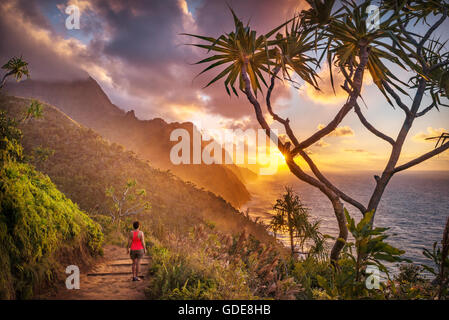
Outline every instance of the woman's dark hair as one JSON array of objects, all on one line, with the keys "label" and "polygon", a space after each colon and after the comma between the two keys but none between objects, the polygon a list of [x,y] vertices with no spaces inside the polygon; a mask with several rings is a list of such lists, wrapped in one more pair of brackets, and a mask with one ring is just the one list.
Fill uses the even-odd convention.
[{"label": "woman's dark hair", "polygon": [[138,221],[134,221],[136,222],[133,222],[133,226],[135,230],[136,229],[139,228],[140,224]]}]

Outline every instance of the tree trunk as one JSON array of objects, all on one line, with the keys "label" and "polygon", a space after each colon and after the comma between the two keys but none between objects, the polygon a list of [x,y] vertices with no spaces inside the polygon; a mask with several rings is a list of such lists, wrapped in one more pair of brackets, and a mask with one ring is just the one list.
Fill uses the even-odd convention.
[{"label": "tree trunk", "polygon": [[406,138],[411,128],[420,105],[425,91],[426,83],[425,79],[421,79],[409,113],[405,119],[398,135],[394,143],[389,159],[381,177],[377,181],[375,189],[370,199],[368,206],[368,212],[374,211],[371,223],[373,223],[376,211],[385,190],[390,180],[394,174],[397,163],[401,154],[402,148]]},{"label": "tree trunk", "polygon": [[293,232],[291,229],[290,231],[290,238],[291,252],[292,258],[294,255],[294,247],[295,249],[294,242]]},{"label": "tree trunk", "polygon": [[[339,236],[331,251],[330,258],[333,262],[337,261],[340,253],[347,239],[348,233],[343,206],[338,195],[323,183],[308,175],[296,164],[291,156],[290,152],[284,153],[284,146],[280,141],[276,141],[280,150],[284,155],[287,164],[290,170],[298,179],[318,188],[328,197],[332,204],[339,228]],[[265,130],[268,137],[272,138],[272,131],[264,117],[259,103],[252,93],[251,88],[250,81],[246,72],[246,68],[244,64],[241,71],[245,86],[245,93],[249,101],[253,106],[255,111],[257,120],[263,129]],[[355,84],[360,86],[363,78],[363,71],[364,67],[361,67],[359,73],[354,82]],[[366,51],[363,58],[363,62],[366,63],[368,53]],[[353,97],[355,103],[359,90],[354,91],[355,98]]]},{"label": "tree trunk", "polygon": [[335,263],[338,260],[340,253],[344,246],[348,236],[348,232],[346,218],[344,212],[344,208],[339,198],[331,199],[331,201],[334,209],[334,213],[336,217],[339,229],[339,234],[337,239],[332,249],[330,256],[331,262]]},{"label": "tree trunk", "polygon": [[288,222],[289,223],[289,227],[288,225],[289,230],[290,242],[291,250],[291,254],[293,258],[294,255],[294,251],[295,253],[294,249],[295,249],[294,243],[293,228],[293,226],[291,225],[290,218]]},{"label": "tree trunk", "polygon": [[340,253],[344,246],[348,236],[347,221],[344,212],[344,207],[337,194],[323,184],[315,181],[310,177],[307,176],[296,163],[292,159],[287,157],[286,162],[291,172],[299,179],[316,187],[330,200],[333,207],[339,230],[339,234],[337,239],[331,251],[330,258],[333,263],[337,261]]},{"label": "tree trunk", "polygon": [[9,72],[4,75],[0,83],[0,89],[3,88],[6,82],[7,77],[8,77],[14,74],[14,70],[13,70]]}]

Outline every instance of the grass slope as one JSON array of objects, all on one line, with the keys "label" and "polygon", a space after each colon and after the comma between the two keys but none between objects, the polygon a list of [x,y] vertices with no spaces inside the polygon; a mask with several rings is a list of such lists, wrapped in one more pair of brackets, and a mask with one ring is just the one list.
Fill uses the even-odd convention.
[{"label": "grass slope", "polygon": [[32,166],[22,161],[20,141],[20,131],[2,115],[0,115],[1,126],[0,157],[0,299],[24,299],[31,298],[41,289],[55,283],[64,272],[66,266],[74,264],[83,267],[91,257],[101,253],[101,247],[103,240],[103,235],[98,224],[94,222],[69,199],[59,191],[47,176],[39,172]]}]

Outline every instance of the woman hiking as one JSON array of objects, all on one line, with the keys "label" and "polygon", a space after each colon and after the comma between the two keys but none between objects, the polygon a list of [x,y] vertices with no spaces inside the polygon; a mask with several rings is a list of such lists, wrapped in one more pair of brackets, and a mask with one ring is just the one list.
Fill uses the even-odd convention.
[{"label": "woman hiking", "polygon": [[144,233],[139,230],[140,224],[137,220],[133,224],[134,231],[133,229],[129,234],[128,239],[127,253],[129,253],[132,260],[132,267],[133,281],[140,281],[138,275],[140,271],[140,262],[146,252],[146,249],[144,237]]}]

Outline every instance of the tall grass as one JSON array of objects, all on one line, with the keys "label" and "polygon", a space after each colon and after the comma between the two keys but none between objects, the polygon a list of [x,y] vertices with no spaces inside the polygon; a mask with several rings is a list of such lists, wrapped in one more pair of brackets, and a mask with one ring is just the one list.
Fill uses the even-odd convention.
[{"label": "tall grass", "polygon": [[100,254],[103,237],[98,224],[94,222],[69,199],[64,196],[47,177],[28,164],[14,161],[6,161],[1,163],[0,174],[1,178],[0,187],[0,298],[5,299],[17,298],[22,299],[32,298],[39,287],[51,285],[58,278],[57,274],[63,274],[64,263],[73,264],[83,264],[90,256]]}]

